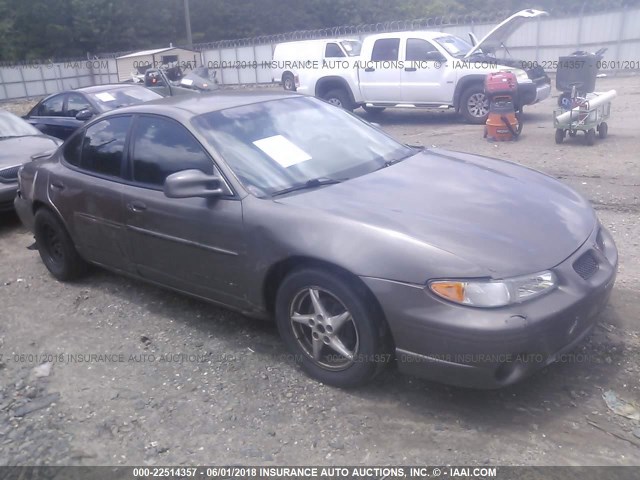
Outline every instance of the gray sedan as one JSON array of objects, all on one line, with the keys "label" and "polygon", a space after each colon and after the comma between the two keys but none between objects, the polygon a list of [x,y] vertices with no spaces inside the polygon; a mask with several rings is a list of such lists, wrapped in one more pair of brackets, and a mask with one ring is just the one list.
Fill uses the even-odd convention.
[{"label": "gray sedan", "polygon": [[287,94],[230,94],[173,98],[112,111],[95,119],[73,135],[52,158],[27,164],[20,173],[20,189],[15,205],[24,224],[33,229],[43,263],[58,280],[70,280],[83,274],[91,263],[261,318],[274,317],[286,346],[309,375],[328,384],[347,388],[370,380],[393,360],[401,370],[451,384],[493,388],[513,383],[559,358],[588,336],[613,287],[618,259],[614,241],[585,199],[557,180],[513,163],[438,149],[423,150],[403,145],[357,117],[313,98]]}]

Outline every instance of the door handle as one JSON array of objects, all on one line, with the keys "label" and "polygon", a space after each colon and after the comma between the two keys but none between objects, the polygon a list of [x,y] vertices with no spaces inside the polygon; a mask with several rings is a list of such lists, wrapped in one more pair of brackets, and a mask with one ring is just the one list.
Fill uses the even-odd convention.
[{"label": "door handle", "polygon": [[128,209],[134,212],[139,212],[143,211],[147,209],[147,206],[143,203],[139,201],[133,201],[128,204]]},{"label": "door handle", "polygon": [[61,181],[57,180],[53,180],[51,183],[51,187],[58,190],[64,190],[65,188],[65,186]]},{"label": "door handle", "polygon": [[365,68],[365,72],[371,72],[375,71],[375,68],[369,67],[367,68]]},{"label": "door handle", "polygon": [[413,72],[417,71],[417,68],[413,67],[408,67],[404,69],[407,72]]}]

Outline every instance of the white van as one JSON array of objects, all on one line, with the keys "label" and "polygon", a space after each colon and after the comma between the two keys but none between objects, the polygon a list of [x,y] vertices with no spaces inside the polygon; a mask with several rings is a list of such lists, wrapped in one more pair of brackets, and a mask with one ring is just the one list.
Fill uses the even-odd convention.
[{"label": "white van", "polygon": [[360,54],[361,42],[356,39],[320,39],[280,43],[275,47],[271,64],[272,81],[280,83],[287,90],[295,90],[297,85],[297,71],[306,68],[311,69],[321,67],[323,59],[332,59],[350,57],[356,57]]}]

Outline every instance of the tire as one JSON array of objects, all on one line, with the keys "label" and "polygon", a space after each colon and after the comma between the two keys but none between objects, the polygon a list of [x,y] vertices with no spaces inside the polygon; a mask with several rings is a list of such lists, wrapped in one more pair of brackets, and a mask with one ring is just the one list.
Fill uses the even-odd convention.
[{"label": "tire", "polygon": [[284,90],[291,91],[295,91],[296,89],[295,83],[295,79],[292,73],[288,72],[287,72],[283,74],[282,79],[282,83]]},{"label": "tire", "polygon": [[565,137],[565,131],[562,129],[556,129],[555,138],[555,143],[558,144],[562,144]]},{"label": "tire", "polygon": [[322,97],[325,101],[331,104],[349,111],[353,111],[354,108],[348,94],[345,90],[340,88],[336,88],[329,91]]},{"label": "tire", "polygon": [[599,137],[600,139],[604,139],[607,137],[608,133],[608,125],[606,122],[602,122],[598,127],[598,131]]},{"label": "tire", "polygon": [[36,243],[42,260],[46,267],[55,278],[61,281],[67,281],[79,278],[88,271],[88,264],[80,257],[66,229],[57,216],[51,211],[45,208],[40,208],[35,215],[34,227]]},{"label": "tire", "polygon": [[375,115],[379,114],[384,111],[387,107],[378,107],[374,106],[368,107],[370,106],[363,105],[362,107],[368,114]]},{"label": "tire", "polygon": [[587,146],[591,146],[595,144],[596,132],[594,128],[588,130],[585,134],[585,139]]},{"label": "tire", "polygon": [[489,111],[489,102],[485,94],[482,84],[475,84],[465,89],[460,98],[459,111],[467,123],[474,124],[482,124],[486,123]]},{"label": "tire", "polygon": [[280,334],[289,351],[299,359],[298,363],[309,376],[326,384],[343,388],[350,388],[370,382],[391,361],[390,336],[384,320],[363,288],[358,288],[345,277],[317,268],[307,268],[294,271],[285,278],[278,291],[276,301],[276,320]]}]

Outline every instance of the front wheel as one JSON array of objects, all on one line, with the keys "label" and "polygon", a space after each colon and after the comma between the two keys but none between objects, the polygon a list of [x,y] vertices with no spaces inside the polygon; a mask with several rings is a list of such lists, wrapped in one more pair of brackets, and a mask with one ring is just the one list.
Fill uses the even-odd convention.
[{"label": "front wheel", "polygon": [[596,133],[595,129],[591,128],[585,134],[586,145],[591,146],[595,144]]},{"label": "front wheel", "polygon": [[489,102],[487,97],[484,92],[484,87],[480,84],[473,85],[464,90],[461,96],[459,111],[467,123],[476,124],[482,124],[486,122],[489,111]]},{"label": "front wheel", "polygon": [[279,288],[276,301],[276,319],[279,331],[289,350],[295,355],[304,371],[310,376],[326,384],[346,388],[358,386],[369,381],[390,362],[389,339],[385,322],[380,313],[372,305],[364,288],[360,289],[340,275],[318,269],[302,269],[294,272],[287,277]]},{"label": "front wheel", "polygon": [[608,125],[606,122],[602,122],[598,127],[598,130],[599,138],[602,139],[606,138],[608,134]]},{"label": "front wheel", "polygon": [[352,111],[354,108],[347,92],[343,89],[333,89],[327,92],[322,98],[327,102],[335,106],[342,108],[346,110]]},{"label": "front wheel", "polygon": [[53,276],[59,280],[64,281],[72,280],[81,276],[87,271],[88,265],[79,255],[65,227],[53,212],[45,208],[41,208],[36,212],[34,226],[36,242],[42,261]]},{"label": "front wheel", "polygon": [[562,144],[565,137],[565,130],[561,129],[556,129],[555,138],[555,143],[558,144]]}]

